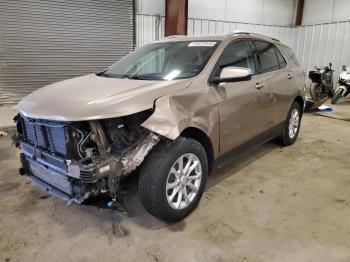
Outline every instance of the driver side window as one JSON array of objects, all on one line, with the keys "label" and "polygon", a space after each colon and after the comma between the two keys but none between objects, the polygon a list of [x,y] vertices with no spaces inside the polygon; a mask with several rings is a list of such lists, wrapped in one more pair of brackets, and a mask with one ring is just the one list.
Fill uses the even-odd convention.
[{"label": "driver side window", "polygon": [[244,41],[236,41],[231,43],[226,47],[221,56],[218,62],[219,68],[217,74],[220,74],[220,72],[223,67],[230,66],[246,68],[250,68],[254,75],[256,72],[255,63],[253,55],[250,44],[247,40],[242,40]]}]

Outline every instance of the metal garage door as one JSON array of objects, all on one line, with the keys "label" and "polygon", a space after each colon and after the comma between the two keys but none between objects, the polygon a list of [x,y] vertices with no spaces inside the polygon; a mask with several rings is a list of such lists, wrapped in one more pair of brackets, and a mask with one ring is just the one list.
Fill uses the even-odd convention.
[{"label": "metal garage door", "polygon": [[30,92],[47,84],[76,76],[98,71],[103,69],[134,49],[134,5],[133,0],[59,0],[55,1],[49,0],[0,0],[0,104],[17,102],[22,97]]}]

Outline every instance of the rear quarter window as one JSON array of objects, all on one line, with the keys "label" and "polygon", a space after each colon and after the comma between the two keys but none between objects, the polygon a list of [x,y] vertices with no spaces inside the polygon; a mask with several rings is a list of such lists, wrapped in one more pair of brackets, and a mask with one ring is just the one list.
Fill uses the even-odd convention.
[{"label": "rear quarter window", "polygon": [[282,51],[285,58],[290,62],[297,66],[300,66],[300,64],[292,49],[288,47],[280,45],[278,45],[278,46]]},{"label": "rear quarter window", "polygon": [[277,56],[280,64],[280,68],[282,69],[286,67],[287,65],[287,63],[285,59],[278,49],[276,49]]}]

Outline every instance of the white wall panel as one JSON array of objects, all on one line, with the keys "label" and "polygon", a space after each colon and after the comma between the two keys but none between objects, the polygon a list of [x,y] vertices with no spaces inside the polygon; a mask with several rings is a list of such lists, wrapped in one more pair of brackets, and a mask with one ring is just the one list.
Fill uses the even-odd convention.
[{"label": "white wall panel", "polygon": [[214,0],[216,1],[208,0],[189,0],[188,3],[188,15],[189,17],[206,19],[221,20],[225,20],[225,14],[226,0]]},{"label": "white wall panel", "polygon": [[136,47],[138,48],[144,45],[149,43],[160,39],[164,37],[165,33],[164,34],[165,24],[165,20],[164,16],[151,15],[147,15],[143,14],[144,15],[137,14],[136,17]]},{"label": "white wall panel", "polygon": [[[350,19],[350,1],[348,0],[335,0],[334,3],[332,19],[332,21],[345,21]],[[328,22],[330,21],[325,21]]]},{"label": "white wall panel", "polygon": [[309,24],[315,24],[319,23],[330,22],[331,20],[332,12],[333,0],[304,0],[304,8],[302,22],[304,25]]},{"label": "white wall panel", "polygon": [[146,14],[155,15],[157,14],[165,16],[165,0],[136,0],[136,13],[141,14]]},{"label": "white wall panel", "polygon": [[293,31],[291,34],[292,38],[290,46],[292,47],[302,65],[305,70],[311,70],[315,65],[320,66],[326,65],[330,62],[332,62],[336,77],[338,75],[342,65],[350,65],[350,51],[347,44],[350,40],[350,22],[339,22],[337,23],[323,24],[311,25],[294,28],[289,28]]},{"label": "white wall panel", "polygon": [[304,7],[303,22],[302,20],[303,25],[308,25],[324,23],[335,22],[346,21],[350,20],[350,0],[305,0]]},{"label": "white wall panel", "polygon": [[263,11],[261,24],[281,25],[291,25],[293,21],[294,7],[294,0],[291,1],[287,0],[264,0],[263,3]]},{"label": "white wall panel", "polygon": [[291,25],[293,20],[294,6],[294,0],[214,0],[189,0],[189,18],[216,20],[233,21],[237,22],[278,25]]},{"label": "white wall panel", "polygon": [[[257,23],[261,24],[263,19],[262,18],[264,4],[263,6],[263,0],[228,0],[225,8],[226,12],[225,17],[224,15],[223,20],[250,23]],[[195,0],[189,0],[190,2]]]}]

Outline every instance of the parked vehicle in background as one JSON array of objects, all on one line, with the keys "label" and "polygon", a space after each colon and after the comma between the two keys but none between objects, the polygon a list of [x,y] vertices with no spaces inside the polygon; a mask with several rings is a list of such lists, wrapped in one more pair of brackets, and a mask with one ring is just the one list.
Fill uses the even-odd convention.
[{"label": "parked vehicle in background", "polygon": [[35,91],[20,102],[18,106],[19,114],[16,118],[18,133],[14,142],[21,148],[22,175],[26,175],[33,183],[49,193],[71,202],[81,203],[88,198],[102,193],[107,194],[114,200],[118,200],[120,180],[133,173],[139,174],[139,195],[145,209],[158,218],[170,222],[179,221],[188,215],[199,203],[207,181],[207,176],[234,156],[277,137],[283,146],[292,145],[297,139],[304,107],[305,78],[292,50],[278,40],[254,34],[242,32],[224,36],[191,37],[179,36],[169,37],[138,49],[102,72],[56,83]]},{"label": "parked vehicle in background", "polygon": [[350,93],[350,67],[347,67],[344,65],[343,64],[342,71],[339,76],[338,85],[338,86],[333,97],[331,101],[332,104],[336,104],[338,100],[342,97],[345,97],[349,95]]},{"label": "parked vehicle in background", "polygon": [[309,78],[310,78],[312,82],[310,88],[310,93],[311,97],[314,101],[318,101],[323,99],[327,97],[333,97],[334,93],[333,75],[334,71],[333,69],[332,71],[332,63],[328,63],[330,64],[321,68],[315,66],[315,70],[313,70],[309,71]]}]

